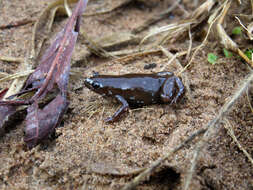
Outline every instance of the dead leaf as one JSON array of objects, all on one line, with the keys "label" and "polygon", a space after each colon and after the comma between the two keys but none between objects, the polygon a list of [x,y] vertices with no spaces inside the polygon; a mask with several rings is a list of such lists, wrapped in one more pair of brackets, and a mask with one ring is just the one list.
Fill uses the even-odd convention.
[{"label": "dead leaf", "polygon": [[[25,84],[24,88],[17,94],[22,94],[33,91],[36,91],[34,95],[29,99],[25,100],[20,100],[0,101],[0,108],[3,109],[3,117],[7,117],[11,110],[7,110],[8,106],[15,106],[29,104],[27,111],[26,124],[26,132],[25,141],[29,148],[36,146],[39,142],[48,136],[57,127],[60,122],[62,117],[68,106],[67,95],[67,89],[69,78],[71,56],[75,45],[80,28],[80,23],[82,14],[87,4],[88,0],[80,0],[68,21],[63,30],[58,33],[54,41],[44,54],[39,62],[39,65],[33,73],[29,77]],[[54,99],[41,110],[39,107],[39,102],[46,97],[48,93],[53,91],[58,88],[58,94],[55,99]]]},{"label": "dead leaf", "polygon": [[67,109],[69,103],[68,102],[65,97],[59,95],[45,107],[41,110],[38,106],[38,102],[34,102],[27,110],[28,114],[26,118],[26,121],[25,138],[24,140],[30,149],[33,147],[42,140],[48,137],[55,129],[60,123],[61,120],[63,115]]}]

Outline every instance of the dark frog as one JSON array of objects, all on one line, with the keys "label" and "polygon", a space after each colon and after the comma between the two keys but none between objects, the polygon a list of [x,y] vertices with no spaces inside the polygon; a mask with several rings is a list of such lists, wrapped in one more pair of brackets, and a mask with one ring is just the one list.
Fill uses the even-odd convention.
[{"label": "dark frog", "polygon": [[113,116],[106,119],[105,122],[113,122],[119,119],[120,115],[125,112],[131,107],[140,107],[145,105],[161,103],[168,103],[172,104],[177,103],[178,99],[184,94],[184,86],[180,78],[176,76],[170,72],[158,72],[160,73],[144,74],[136,74],[114,75],[99,75],[97,72],[92,78],[86,78],[84,82],[85,86],[95,92],[105,97],[113,97],[117,99],[122,105],[114,114]]}]

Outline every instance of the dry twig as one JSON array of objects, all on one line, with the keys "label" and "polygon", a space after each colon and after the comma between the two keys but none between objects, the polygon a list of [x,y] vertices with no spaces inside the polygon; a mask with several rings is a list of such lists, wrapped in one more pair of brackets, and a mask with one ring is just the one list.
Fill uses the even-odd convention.
[{"label": "dry twig", "polygon": [[25,17],[25,19],[14,21],[8,24],[1,25],[0,28],[1,30],[13,28],[13,27],[17,27],[32,23],[36,22],[35,21],[30,19],[26,19]]},{"label": "dry twig", "polygon": [[143,31],[152,25],[167,17],[168,17],[169,14],[178,6],[181,1],[182,0],[176,0],[178,1],[174,2],[172,6],[167,9],[167,10],[156,16],[154,16],[150,19],[145,22],[144,23],[144,24],[140,26],[133,30],[133,33],[136,34],[137,34]]},{"label": "dry twig", "polygon": [[237,145],[238,147],[245,155],[249,160],[253,166],[253,160],[249,153],[245,150],[237,139],[234,133],[233,128],[231,124],[228,120],[228,119],[225,118],[225,122],[226,122],[225,128],[226,128],[229,134],[233,140]]},{"label": "dry twig", "polygon": [[89,16],[94,16],[106,14],[110,13],[118,9],[127,5],[133,1],[134,0],[125,0],[123,1],[117,5],[113,7],[110,7],[112,8],[106,10],[93,13],[86,13],[82,15],[86,17]]},{"label": "dry twig", "polygon": [[15,62],[20,63],[24,61],[24,59],[23,58],[19,58],[8,56],[1,56],[0,54],[0,60],[2,61],[11,62]]},{"label": "dry twig", "polygon": [[252,113],[253,113],[253,109],[249,95],[249,89],[248,87],[246,92],[247,96],[247,100]]},{"label": "dry twig", "polygon": [[123,190],[131,190],[133,189],[142,182],[149,176],[151,175],[153,171],[157,168],[166,160],[171,156],[181,149],[185,147],[185,145],[189,144],[191,142],[197,137],[204,133],[207,129],[208,128],[204,128],[197,131],[190,136],[183,142],[177,146],[175,147],[168,153],[163,157],[162,157],[151,164],[151,166],[147,168],[140,174],[136,177],[129,183],[125,185],[122,189]]},{"label": "dry twig", "polygon": [[253,73],[251,73],[244,81],[244,82],[235,93],[230,100],[228,100],[220,110],[219,114],[211,121],[209,122],[205,128],[207,128],[208,129],[203,136],[202,140],[198,143],[195,149],[194,154],[192,160],[192,164],[188,172],[188,174],[185,183],[184,190],[187,190],[189,187],[193,174],[195,170],[196,165],[199,155],[200,152],[206,144],[206,143],[210,141],[210,138],[219,132],[220,126],[218,125],[222,119],[235,103],[242,94],[247,88],[249,85],[252,80],[253,82]]}]

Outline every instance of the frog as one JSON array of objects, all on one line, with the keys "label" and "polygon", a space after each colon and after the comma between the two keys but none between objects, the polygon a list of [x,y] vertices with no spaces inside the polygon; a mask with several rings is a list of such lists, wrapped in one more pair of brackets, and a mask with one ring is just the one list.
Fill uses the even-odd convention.
[{"label": "frog", "polygon": [[105,123],[112,123],[119,120],[122,114],[126,112],[131,108],[135,108],[142,107],[147,105],[156,104],[162,104],[166,103],[171,105],[172,104],[176,104],[183,95],[185,91],[184,85],[180,77],[176,76],[173,72],[163,71],[164,72],[152,73],[132,73],[120,75],[101,75],[98,73],[94,73],[92,77],[86,78],[84,80],[84,84],[87,88],[96,93],[102,95],[102,97],[111,97],[115,98],[118,102],[122,104],[120,108],[111,116],[105,119]]}]

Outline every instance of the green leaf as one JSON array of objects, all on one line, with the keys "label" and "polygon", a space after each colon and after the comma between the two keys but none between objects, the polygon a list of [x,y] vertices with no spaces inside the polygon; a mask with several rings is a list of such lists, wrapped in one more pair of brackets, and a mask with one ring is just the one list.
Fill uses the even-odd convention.
[{"label": "green leaf", "polygon": [[253,49],[248,49],[243,53],[251,60],[252,60],[252,57]]},{"label": "green leaf", "polygon": [[215,54],[211,53],[208,53],[208,62],[212,64],[216,64],[217,58],[218,58]]},{"label": "green leaf", "polygon": [[231,52],[224,48],[223,47],[223,52],[226,58],[231,58],[233,55]]},{"label": "green leaf", "polygon": [[237,35],[241,35],[242,34],[242,30],[240,26],[236,27],[234,27],[232,31],[232,34]]}]

